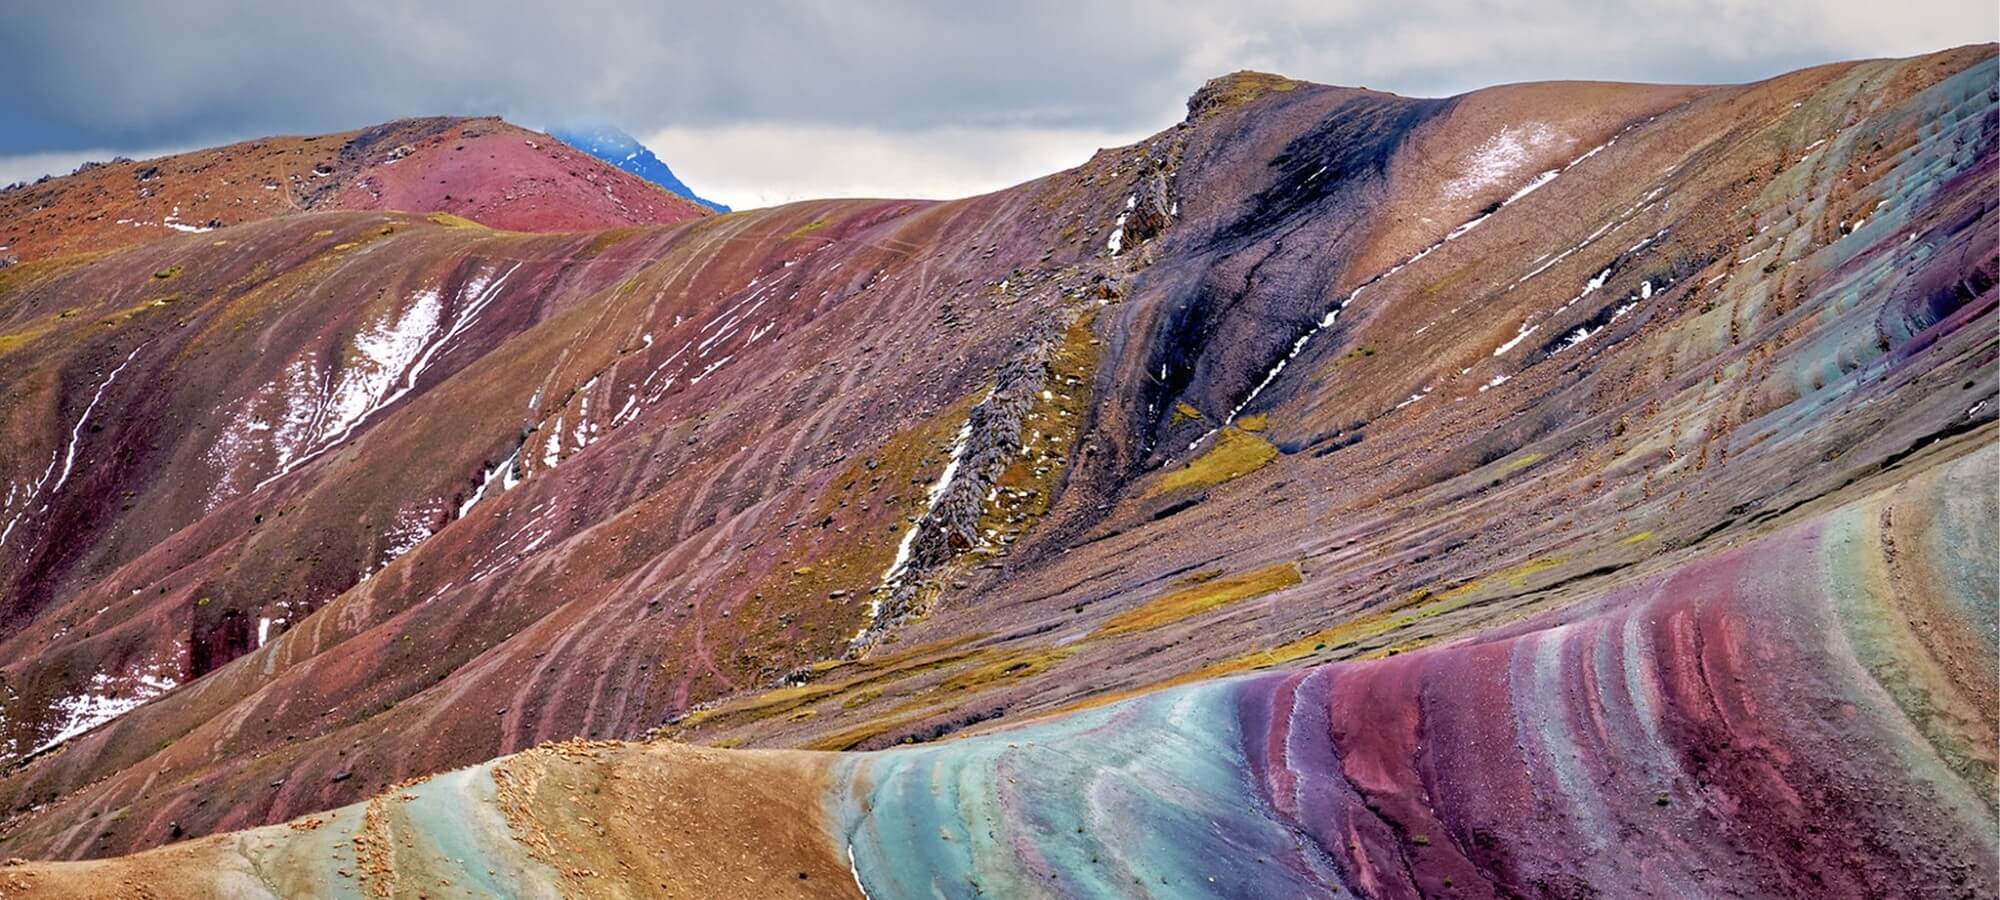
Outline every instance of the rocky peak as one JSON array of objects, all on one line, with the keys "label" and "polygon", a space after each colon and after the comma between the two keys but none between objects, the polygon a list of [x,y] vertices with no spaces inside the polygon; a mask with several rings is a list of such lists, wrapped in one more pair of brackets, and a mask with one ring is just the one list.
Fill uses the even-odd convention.
[{"label": "rocky peak", "polygon": [[1243,70],[1211,79],[1193,94],[1187,102],[1187,120],[1192,122],[1218,111],[1250,102],[1267,93],[1292,91],[1306,83],[1270,73]]}]

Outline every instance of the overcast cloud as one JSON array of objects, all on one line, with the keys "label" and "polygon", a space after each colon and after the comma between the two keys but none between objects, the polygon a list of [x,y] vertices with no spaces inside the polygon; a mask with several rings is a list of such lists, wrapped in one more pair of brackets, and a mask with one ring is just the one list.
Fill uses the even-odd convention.
[{"label": "overcast cloud", "polygon": [[1991,0],[1652,0],[1393,0],[1287,0],[959,3],[925,2],[533,3],[517,0],[279,4],[220,0],[68,2],[8,4],[0,14],[0,180],[66,170],[84,158],[155,153],[270,134],[329,132],[416,114],[497,114],[529,126],[604,120],[642,137],[697,190],[737,206],[847,193],[944,196],[988,190],[1084,159],[1093,149],[1160,129],[1178,118],[1183,98],[1209,76],[1247,67],[1308,79],[1438,97],[1505,81],[1563,78],[1735,83],[1835,59],[1915,54],[2000,37],[2000,16]]}]

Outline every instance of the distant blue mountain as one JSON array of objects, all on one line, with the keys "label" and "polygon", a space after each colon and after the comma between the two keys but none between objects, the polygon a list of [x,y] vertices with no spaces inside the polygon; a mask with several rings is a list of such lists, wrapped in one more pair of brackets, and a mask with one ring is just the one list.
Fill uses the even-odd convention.
[{"label": "distant blue mountain", "polygon": [[714,211],[723,213],[730,212],[730,207],[699,197],[672,172],[670,168],[634,137],[616,127],[599,125],[568,128],[551,128],[548,133],[563,142],[609,164],[655,183],[676,194]]}]

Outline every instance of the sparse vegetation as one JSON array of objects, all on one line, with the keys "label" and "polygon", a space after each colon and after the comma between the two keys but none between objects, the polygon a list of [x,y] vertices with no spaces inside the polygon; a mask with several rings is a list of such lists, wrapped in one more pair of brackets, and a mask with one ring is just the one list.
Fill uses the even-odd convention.
[{"label": "sparse vegetation", "polygon": [[475,221],[446,212],[434,212],[425,217],[432,223],[451,228],[469,228],[482,229],[486,227]]},{"label": "sparse vegetation", "polygon": [[1288,562],[1233,576],[1209,579],[1163,596],[1112,617],[1094,633],[1095,637],[1115,636],[1162,626],[1224,606],[1261,596],[1301,583],[1302,577],[1296,562]]},{"label": "sparse vegetation", "polygon": [[1190,102],[1190,111],[1196,117],[1203,117],[1249,103],[1266,94],[1292,92],[1304,83],[1273,74],[1251,71],[1240,71],[1208,81]]},{"label": "sparse vegetation", "polygon": [[1220,431],[1210,449],[1181,468],[1166,473],[1148,494],[1157,495],[1193,488],[1209,487],[1220,484],[1261,468],[1277,457],[1278,450],[1266,440],[1236,426],[1227,426]]},{"label": "sparse vegetation", "polygon": [[794,229],[785,235],[784,240],[792,240],[812,234],[824,228],[829,224],[829,220],[821,218]]}]

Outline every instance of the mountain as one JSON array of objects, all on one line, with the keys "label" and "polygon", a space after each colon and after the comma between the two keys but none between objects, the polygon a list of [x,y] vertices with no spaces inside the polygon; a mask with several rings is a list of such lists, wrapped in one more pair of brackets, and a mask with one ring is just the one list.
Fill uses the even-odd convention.
[{"label": "mountain", "polygon": [[729,207],[700,197],[684,184],[663,161],[659,160],[650,149],[622,130],[606,125],[551,129],[550,134],[567,144],[611,165],[657,184],[675,194],[717,213],[729,213]]},{"label": "mountain", "polygon": [[787,896],[944,894],[1506,896],[1664,895],[1983,896],[1996,891],[2000,402],[1995,179],[2000,172],[2000,69],[1992,46],[1816,67],[1747,86],[1528,83],[1427,100],[1241,72],[1202,86],[1173,128],[1015,188],[957,201],[832,200],[586,232],[526,233],[417,210],[317,208],[103,247],[80,225],[68,247],[0,271],[0,858],[59,860],[0,867],[0,890],[34,896],[494,893]]},{"label": "mountain", "polygon": [[597,230],[628,225],[676,223],[706,214],[700,207],[660,193],[640,179],[605,166],[552,138],[495,119],[434,117],[396,121],[365,130],[320,136],[269,138],[156,159],[87,165],[76,174],[0,191],[0,245],[22,261],[106,249],[314,210],[389,209],[452,214],[500,229],[537,232]]}]

